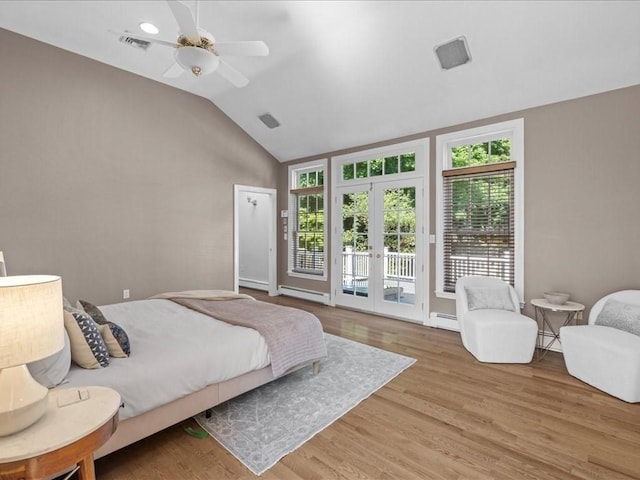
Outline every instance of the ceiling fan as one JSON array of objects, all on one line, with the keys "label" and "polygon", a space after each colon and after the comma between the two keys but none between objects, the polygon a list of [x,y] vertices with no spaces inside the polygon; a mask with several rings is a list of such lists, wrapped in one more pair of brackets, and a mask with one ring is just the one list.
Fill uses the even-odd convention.
[{"label": "ceiling fan", "polygon": [[176,20],[180,31],[176,41],[172,42],[134,34],[127,32],[112,32],[117,34],[138,40],[175,48],[174,57],[176,62],[164,72],[163,76],[169,78],[179,77],[185,71],[189,71],[197,77],[209,74],[215,71],[238,88],[248,85],[249,81],[243,74],[231,66],[220,57],[227,56],[267,56],[269,52],[268,46],[262,41],[216,42],[211,33],[198,27],[198,4],[196,0],[196,18],[194,19],[188,6],[176,0],[166,0]]}]

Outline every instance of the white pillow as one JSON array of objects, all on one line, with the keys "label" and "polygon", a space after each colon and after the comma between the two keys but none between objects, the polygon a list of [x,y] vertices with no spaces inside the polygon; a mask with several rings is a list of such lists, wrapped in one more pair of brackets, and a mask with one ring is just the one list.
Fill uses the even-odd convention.
[{"label": "white pillow", "polygon": [[497,287],[489,287],[469,286],[465,288],[469,310],[488,309],[493,309],[517,311],[512,301],[509,287],[506,285]]},{"label": "white pillow", "polygon": [[48,388],[54,387],[62,383],[70,370],[71,360],[70,340],[65,328],[64,334],[65,340],[64,346],[61,351],[41,360],[27,364],[32,377],[40,384]]}]

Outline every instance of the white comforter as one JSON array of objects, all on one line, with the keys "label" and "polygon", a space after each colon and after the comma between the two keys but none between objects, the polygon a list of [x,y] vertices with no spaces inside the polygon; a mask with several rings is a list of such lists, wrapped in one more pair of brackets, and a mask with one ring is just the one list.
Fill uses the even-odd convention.
[{"label": "white comforter", "polygon": [[98,385],[111,387],[120,392],[125,407],[120,411],[120,420],[140,414],[205,387],[269,365],[270,361],[267,347],[262,336],[253,329],[230,325],[164,299],[151,299],[103,306],[99,307],[107,319],[121,326],[127,333],[131,346],[131,355],[127,358],[112,358],[109,367],[92,370],[82,369],[73,364],[64,387]]}]

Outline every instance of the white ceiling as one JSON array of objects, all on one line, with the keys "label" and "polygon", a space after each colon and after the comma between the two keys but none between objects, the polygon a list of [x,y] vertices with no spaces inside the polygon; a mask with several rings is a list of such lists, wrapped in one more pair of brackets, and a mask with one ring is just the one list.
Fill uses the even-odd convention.
[{"label": "white ceiling", "polygon": [[[173,61],[173,49],[155,44],[145,52],[126,46],[107,30],[126,30],[143,35],[137,24],[148,20],[160,28],[159,38],[174,41],[179,30],[166,2],[161,1],[0,0],[0,27],[208,98],[281,162],[372,143],[536,106],[629,86],[640,84],[640,1],[367,1],[363,2],[263,1],[199,1],[199,25],[212,33],[218,41],[264,40],[270,48],[270,56],[249,58],[226,57],[227,62],[250,78],[250,85],[238,90],[215,73],[198,79],[187,73],[175,80],[161,77]],[[460,36],[466,36],[473,61],[449,71],[440,70],[433,47]],[[278,129],[268,130],[256,117],[268,111],[282,123]],[[195,12],[195,1],[183,1]]]}]

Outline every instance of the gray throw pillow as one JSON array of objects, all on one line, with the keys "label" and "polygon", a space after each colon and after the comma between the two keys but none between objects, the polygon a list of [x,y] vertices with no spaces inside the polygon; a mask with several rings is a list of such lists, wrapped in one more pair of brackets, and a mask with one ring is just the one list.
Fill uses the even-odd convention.
[{"label": "gray throw pillow", "polygon": [[506,285],[497,287],[487,287],[471,286],[465,287],[467,298],[469,311],[481,309],[494,309],[516,311],[516,309],[511,298],[509,287]]},{"label": "gray throw pillow", "polygon": [[594,323],[596,325],[601,325],[619,329],[640,336],[640,305],[626,303],[610,298],[606,302]]}]

